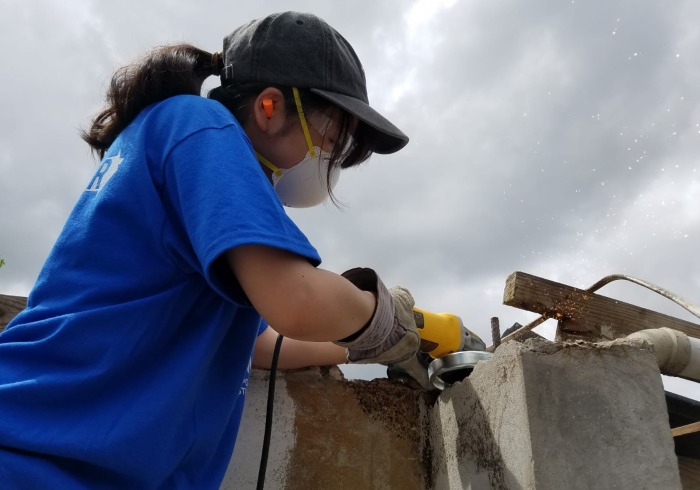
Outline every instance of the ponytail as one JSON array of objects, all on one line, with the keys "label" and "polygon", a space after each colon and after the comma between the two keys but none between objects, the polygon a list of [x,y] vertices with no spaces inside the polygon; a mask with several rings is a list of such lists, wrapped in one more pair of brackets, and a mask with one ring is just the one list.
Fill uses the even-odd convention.
[{"label": "ponytail", "polygon": [[118,69],[112,79],[105,97],[106,107],[93,119],[89,129],[81,132],[82,139],[88,143],[93,151],[102,158],[105,152],[123,129],[147,106],[173,96],[186,94],[200,95],[202,83],[209,76],[218,75],[223,67],[223,61],[218,53],[211,54],[187,44],[180,44],[156,48],[136,62]]}]

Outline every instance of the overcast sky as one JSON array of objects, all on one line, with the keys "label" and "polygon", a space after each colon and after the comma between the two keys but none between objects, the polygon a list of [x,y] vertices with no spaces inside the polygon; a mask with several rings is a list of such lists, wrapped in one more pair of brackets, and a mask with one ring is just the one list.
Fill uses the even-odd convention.
[{"label": "overcast sky", "polygon": [[[375,156],[364,167],[343,173],[336,194],[346,205],[340,210],[331,205],[289,212],[325,258],[323,267],[338,272],[358,265],[374,267],[388,285],[403,285],[413,292],[419,307],[459,314],[466,325],[490,341],[490,317],[498,316],[503,328],[532,320],[535,315],[502,305],[503,286],[508,275],[518,270],[582,288],[613,272],[644,278],[700,304],[700,270],[697,263],[700,234],[700,29],[700,4],[696,1],[500,1],[397,0],[228,2],[171,0],[100,2],[84,0],[2,0],[0,68],[0,257],[7,263],[0,270],[0,294],[27,295],[71,208],[97,165],[78,135],[101,106],[106,86],[114,70],[156,45],[186,41],[208,51],[220,50],[223,37],[240,24],[279,10],[311,11],[325,19],[349,40],[363,62],[368,79],[370,102],[410,136],[409,146],[393,156]],[[698,320],[673,304],[631,284],[611,284],[600,293],[692,321]],[[698,385],[682,388],[686,395],[700,398]]]}]

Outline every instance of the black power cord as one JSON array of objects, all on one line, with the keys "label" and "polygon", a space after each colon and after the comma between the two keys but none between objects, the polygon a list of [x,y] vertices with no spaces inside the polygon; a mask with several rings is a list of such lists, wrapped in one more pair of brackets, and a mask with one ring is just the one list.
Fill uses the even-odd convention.
[{"label": "black power cord", "polygon": [[261,458],[257,486],[257,490],[262,490],[264,486],[267,462],[269,451],[272,423],[275,383],[277,367],[281,345],[284,337],[280,333],[276,341],[271,364],[266,414],[266,418]]}]

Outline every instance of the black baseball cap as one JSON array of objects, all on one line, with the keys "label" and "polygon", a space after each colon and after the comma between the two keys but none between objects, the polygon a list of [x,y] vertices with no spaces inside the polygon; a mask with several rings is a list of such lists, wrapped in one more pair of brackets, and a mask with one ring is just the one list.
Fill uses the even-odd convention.
[{"label": "black baseball cap", "polygon": [[380,154],[390,154],[398,151],[408,143],[408,137],[398,128],[369,105],[364,71],[360,61],[350,44],[334,29],[323,20],[312,14],[293,12],[285,12],[270,15],[239,27],[223,40],[223,69],[221,73],[221,85],[225,86],[256,82],[307,89],[347,111],[376,132],[376,145],[373,151]]}]

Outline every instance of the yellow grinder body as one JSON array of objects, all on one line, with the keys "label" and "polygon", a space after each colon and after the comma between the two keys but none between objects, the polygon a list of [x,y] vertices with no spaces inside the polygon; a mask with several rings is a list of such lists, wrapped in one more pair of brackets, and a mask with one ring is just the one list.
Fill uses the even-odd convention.
[{"label": "yellow grinder body", "polygon": [[435,313],[413,307],[413,313],[421,340],[421,345],[420,350],[426,352],[433,358],[438,358],[444,355],[462,350],[464,341],[463,329],[464,329],[461,319],[455,315],[447,313]]}]

